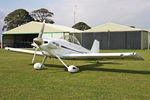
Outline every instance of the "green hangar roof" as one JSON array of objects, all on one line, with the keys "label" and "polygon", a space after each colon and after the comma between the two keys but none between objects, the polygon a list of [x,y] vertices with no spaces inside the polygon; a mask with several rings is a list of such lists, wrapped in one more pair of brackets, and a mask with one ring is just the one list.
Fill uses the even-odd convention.
[{"label": "green hangar roof", "polygon": [[129,31],[146,31],[141,29],[135,28],[134,28],[127,26],[117,24],[111,23],[108,23],[101,25],[85,31],[83,32],[108,32],[108,31],[112,32],[116,32]]},{"label": "green hangar roof", "polygon": [[[19,34],[23,33],[30,34],[35,33],[39,33],[41,28],[42,24],[41,22],[37,22],[31,21],[33,22],[30,22],[26,24],[22,25],[18,27],[5,32],[2,34],[16,34],[19,33],[17,34],[21,33]],[[74,33],[74,32],[78,33],[82,32],[82,31],[68,27],[60,25],[52,24],[47,24],[46,22],[44,31],[45,33],[48,32],[67,32]]]}]

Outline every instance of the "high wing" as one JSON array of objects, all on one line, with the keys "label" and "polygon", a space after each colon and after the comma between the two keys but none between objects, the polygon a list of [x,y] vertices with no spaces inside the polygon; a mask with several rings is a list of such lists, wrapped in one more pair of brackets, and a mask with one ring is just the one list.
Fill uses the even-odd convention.
[{"label": "high wing", "polygon": [[87,53],[83,54],[67,54],[62,57],[62,58],[67,59],[73,59],[88,60],[96,60],[111,59],[131,59],[144,60],[138,53]]},{"label": "high wing", "polygon": [[5,50],[8,50],[18,52],[31,54],[37,53],[35,54],[39,55],[43,55],[42,52],[38,51],[34,52],[36,51],[22,49],[15,48],[5,47]]}]

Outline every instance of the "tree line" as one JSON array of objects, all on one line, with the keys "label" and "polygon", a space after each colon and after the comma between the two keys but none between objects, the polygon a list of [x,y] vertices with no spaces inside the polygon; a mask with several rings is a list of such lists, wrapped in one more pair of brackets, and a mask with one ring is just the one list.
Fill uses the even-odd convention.
[{"label": "tree line", "polygon": [[[35,10],[30,13],[24,9],[19,9],[15,10],[7,15],[4,19],[4,23],[5,23],[2,29],[2,31],[6,31],[10,30],[19,26],[27,23],[31,21],[42,22],[43,22],[44,19],[46,23],[51,23],[51,24],[55,23],[52,19],[52,18],[54,15],[54,13],[44,8],[40,8],[40,9]],[[89,27],[86,23],[82,22],[79,22],[72,26],[72,28],[78,29],[83,31],[84,30],[90,29],[92,27]]]}]

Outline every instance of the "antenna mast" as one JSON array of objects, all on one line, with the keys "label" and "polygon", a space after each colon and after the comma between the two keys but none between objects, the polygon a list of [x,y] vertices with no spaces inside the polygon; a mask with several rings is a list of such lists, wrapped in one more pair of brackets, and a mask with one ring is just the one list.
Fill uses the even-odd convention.
[{"label": "antenna mast", "polygon": [[[76,22],[76,9],[77,5],[74,5],[74,26]],[[75,37],[75,27],[74,30],[73,36]],[[73,41],[74,41],[74,40],[73,39]]]},{"label": "antenna mast", "polygon": [[76,9],[77,5],[74,5],[74,26],[76,22]]}]

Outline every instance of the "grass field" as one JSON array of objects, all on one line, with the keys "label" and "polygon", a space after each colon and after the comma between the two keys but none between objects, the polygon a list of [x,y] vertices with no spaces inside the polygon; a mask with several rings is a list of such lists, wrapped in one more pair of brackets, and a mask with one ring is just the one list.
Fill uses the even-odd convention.
[{"label": "grass field", "polygon": [[[25,54],[8,51],[0,50],[0,100],[150,100],[150,51],[146,50],[135,50],[135,51],[139,53],[144,57],[145,61],[118,60],[114,60],[102,61],[98,64],[94,61],[71,61],[63,60],[68,65],[75,65],[80,68],[80,72],[72,74],[68,72],[62,64],[56,59],[47,59],[45,65],[46,65],[44,70],[34,70],[31,62],[32,58],[32,55]],[[101,52],[132,52],[133,50],[113,50],[115,51],[108,50],[107,50]],[[41,62],[43,57],[39,56],[36,58],[36,62]]]}]

